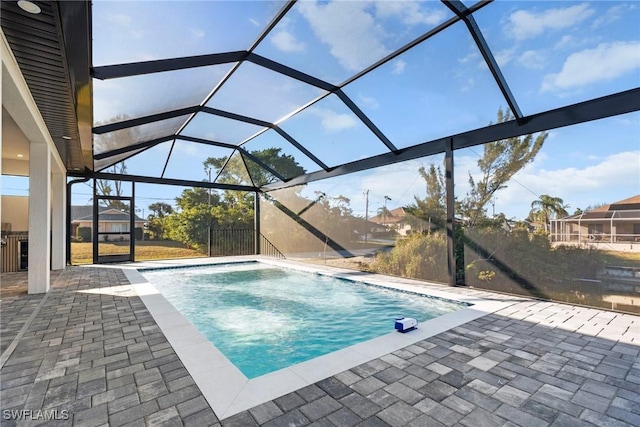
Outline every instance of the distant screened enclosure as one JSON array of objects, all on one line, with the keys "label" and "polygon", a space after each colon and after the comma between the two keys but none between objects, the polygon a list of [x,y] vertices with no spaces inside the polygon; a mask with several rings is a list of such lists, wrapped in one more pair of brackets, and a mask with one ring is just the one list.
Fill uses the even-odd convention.
[{"label": "distant screened enclosure", "polygon": [[[376,272],[629,311],[640,312],[640,229],[640,220],[630,219],[624,229],[624,246],[591,247],[588,241],[566,246],[557,236],[560,219],[640,194],[640,8],[630,2],[430,1],[302,1],[126,2],[94,1],[92,5],[94,142],[93,170],[80,175],[97,180],[135,182],[135,204],[121,209],[136,212],[142,226],[135,243],[173,241],[204,256],[255,252]],[[608,268],[617,263],[623,273]]]}]

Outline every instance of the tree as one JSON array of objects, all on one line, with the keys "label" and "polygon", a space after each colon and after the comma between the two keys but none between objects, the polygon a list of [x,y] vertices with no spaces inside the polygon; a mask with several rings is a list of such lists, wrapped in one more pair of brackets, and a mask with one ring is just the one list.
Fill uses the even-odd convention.
[{"label": "tree", "polygon": [[[96,179],[96,195],[101,196],[114,196],[119,197],[123,196],[122,181],[116,180]],[[105,207],[127,212],[130,212],[130,206],[120,200],[100,199],[100,204]],[[113,165],[105,169],[104,172],[118,174],[126,174],[126,166],[124,160],[123,162]]]},{"label": "tree", "polygon": [[[458,211],[466,220],[467,227],[476,227],[482,220],[486,220],[486,207],[496,192],[506,187],[506,183],[520,170],[535,158],[547,137],[547,132],[541,132],[534,138],[533,134],[500,140],[484,144],[483,156],[477,161],[481,174],[480,178],[476,180],[469,174],[470,191],[458,205]],[[498,124],[513,120],[513,116],[509,110],[504,114],[500,108],[498,112]]]},{"label": "tree", "polygon": [[[215,182],[237,184],[252,184],[259,186],[267,184],[276,181],[278,178],[246,156],[240,152],[230,157],[215,158],[211,157],[204,161],[205,170],[211,169],[216,172],[217,178]],[[275,171],[286,178],[300,175],[305,173],[305,169],[299,165],[293,156],[281,153],[281,148],[267,148],[267,149],[252,151],[251,154]]]},{"label": "tree", "polygon": [[[97,150],[104,152],[120,147],[130,145],[139,141],[138,131],[134,128],[126,128],[122,130],[96,135],[94,143]],[[122,181],[112,180],[96,179],[96,190],[98,195],[121,197],[123,194]],[[103,206],[129,212],[131,207],[129,205],[118,200],[103,200],[100,201]],[[121,161],[102,170],[103,172],[126,175],[127,171],[125,161]],[[96,126],[119,122],[129,119],[128,115],[117,115],[103,122],[96,123]]]},{"label": "tree", "polygon": [[[254,219],[254,197],[252,193],[243,191],[226,190],[222,193],[201,187],[185,190],[175,199],[179,211],[168,216],[166,230],[171,238],[197,248],[204,248],[208,240],[207,229],[212,228],[252,228]],[[261,185],[273,181],[275,177],[249,158],[238,152],[230,157],[208,158],[202,163],[208,180],[211,172],[211,180],[220,183],[255,185]],[[302,174],[306,171],[297,164],[292,156],[281,154],[280,148],[270,148],[265,150],[253,151],[252,154],[266,164],[286,177]]]},{"label": "tree", "polygon": [[[212,171],[216,183],[240,184],[260,186],[278,180],[275,176],[246,156],[238,151],[234,155],[217,158],[211,157],[206,159],[203,164],[205,172]],[[305,174],[305,169],[298,164],[293,156],[282,154],[280,148],[269,148],[250,152],[253,156],[260,159],[263,163],[279,173],[284,177],[290,177]],[[225,190],[224,199],[228,205],[245,205],[254,199],[248,192]]]},{"label": "tree", "polygon": [[149,205],[148,207],[151,212],[155,217],[159,218],[163,218],[173,213],[173,207],[167,203],[161,202],[157,202]]},{"label": "tree", "polygon": [[570,207],[564,204],[564,201],[558,197],[554,197],[544,194],[543,194],[531,203],[531,210],[529,217],[531,220],[541,222],[544,226],[545,231],[548,231],[548,227],[550,223],[550,220],[555,219],[559,217],[563,217],[569,215],[566,209]]},{"label": "tree", "polygon": [[386,206],[381,206],[383,207],[378,208],[376,212],[376,215],[381,217],[383,223],[386,223],[386,219],[391,218],[395,217],[394,216],[391,212]]},{"label": "tree", "polygon": [[209,198],[209,189],[201,187],[195,187],[195,188],[183,190],[180,196],[176,197],[176,204],[180,210],[185,210],[198,205],[211,205],[215,206],[221,202],[221,195],[213,190]]},{"label": "tree", "polygon": [[148,207],[151,212],[148,216],[148,229],[154,239],[164,239],[164,231],[166,224],[166,218],[173,213],[173,207],[167,203],[157,202],[152,204]]},{"label": "tree", "polygon": [[[423,165],[419,168],[418,172],[424,180],[426,185],[426,196],[423,200],[414,195],[414,204],[407,206],[405,209],[410,216],[408,221],[413,229],[422,230],[427,229],[427,231],[443,229],[446,225],[446,193],[444,180],[444,176],[440,167],[435,167],[432,163],[427,170]],[[425,222],[428,224],[425,228]]]}]

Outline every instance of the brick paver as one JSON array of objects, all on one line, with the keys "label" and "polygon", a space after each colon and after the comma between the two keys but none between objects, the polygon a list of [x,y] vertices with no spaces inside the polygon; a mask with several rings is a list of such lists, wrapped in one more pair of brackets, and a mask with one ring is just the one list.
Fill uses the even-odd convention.
[{"label": "brick paver", "polygon": [[[590,308],[501,296],[495,298],[515,300],[511,306],[299,390],[219,421],[138,296],[125,292],[109,292],[109,288],[129,284],[119,268],[68,268],[60,274],[36,315],[0,371],[0,408],[11,411],[54,411],[60,418],[55,425],[240,426],[452,426],[640,426],[640,317]],[[29,296],[19,290],[25,284],[21,276],[3,276],[1,333],[3,353],[7,350],[43,298]],[[479,295],[479,290],[446,287],[446,291]],[[16,420],[1,418],[1,425],[16,425]]]}]

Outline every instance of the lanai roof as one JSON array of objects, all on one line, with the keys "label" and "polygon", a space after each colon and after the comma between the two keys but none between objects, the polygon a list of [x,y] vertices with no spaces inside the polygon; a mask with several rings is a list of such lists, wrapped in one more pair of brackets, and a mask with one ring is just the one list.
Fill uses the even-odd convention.
[{"label": "lanai roof", "polygon": [[[2,2],[2,26],[71,175],[93,176],[126,159],[128,179],[147,182],[265,190],[294,185],[502,139],[640,110],[640,89],[634,73],[589,92],[574,91],[555,97],[549,95],[559,83],[545,80],[535,94],[526,73],[508,65],[517,48],[521,59],[526,58],[526,31],[544,31],[525,19],[534,15],[510,13],[531,2],[452,1],[410,2],[221,1],[201,2],[36,2],[44,11],[38,15],[22,14],[14,1]],[[593,24],[589,35],[603,40],[599,48],[633,48],[640,39],[637,29],[639,8],[629,8],[616,27],[626,40],[613,40],[606,26]],[[212,184],[203,183],[202,162],[209,157],[226,158],[244,171],[231,182],[215,170]],[[270,148],[293,158],[305,171],[301,174],[282,169],[263,152]],[[499,34],[495,22],[521,17],[524,21],[514,22],[512,34]],[[497,109],[512,111],[513,120],[492,125]],[[607,12],[606,5],[595,2],[582,15]],[[142,46],[140,38],[153,33],[154,47]],[[581,2],[564,2],[562,7],[578,9],[587,7]],[[563,31],[561,24],[548,31]],[[184,154],[199,153],[197,160]],[[562,40],[575,36],[567,32]]]}]

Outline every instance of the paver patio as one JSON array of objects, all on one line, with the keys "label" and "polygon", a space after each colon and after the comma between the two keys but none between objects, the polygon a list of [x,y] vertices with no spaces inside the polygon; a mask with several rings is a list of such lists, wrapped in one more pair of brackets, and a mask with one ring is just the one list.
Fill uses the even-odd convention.
[{"label": "paver patio", "polygon": [[[516,426],[640,426],[640,316],[497,294],[493,297],[514,300],[510,307],[478,319],[220,421],[138,296],[116,288],[129,283],[119,268],[70,267],[52,279],[52,290],[45,296],[26,296],[25,273],[2,274],[1,323],[2,368],[0,374],[2,425],[35,425],[264,426]],[[472,289],[424,285],[457,293],[486,293]],[[57,420],[42,419],[57,414]],[[15,420],[19,414],[28,420]]]}]

